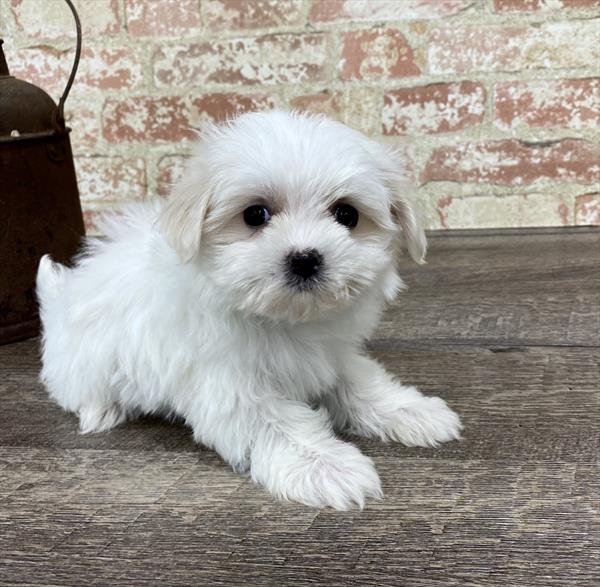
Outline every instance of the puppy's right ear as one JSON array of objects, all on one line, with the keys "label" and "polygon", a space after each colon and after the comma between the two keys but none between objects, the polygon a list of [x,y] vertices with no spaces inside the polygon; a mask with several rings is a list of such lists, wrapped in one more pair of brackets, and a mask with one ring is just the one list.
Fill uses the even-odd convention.
[{"label": "puppy's right ear", "polygon": [[202,229],[208,211],[210,196],[210,190],[205,181],[201,183],[197,177],[187,175],[174,189],[169,198],[164,205],[158,217],[158,226],[167,241],[175,250],[184,263],[189,262],[199,252]]}]

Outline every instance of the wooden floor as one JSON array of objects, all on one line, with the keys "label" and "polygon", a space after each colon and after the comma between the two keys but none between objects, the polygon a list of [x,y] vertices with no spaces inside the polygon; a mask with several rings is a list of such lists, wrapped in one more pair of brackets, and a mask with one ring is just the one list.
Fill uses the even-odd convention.
[{"label": "wooden floor", "polygon": [[434,234],[427,266],[406,266],[404,277],[410,288],[385,317],[370,350],[401,378],[445,399],[464,417],[464,439],[435,450],[409,448],[356,439],[356,443],[375,460],[385,492],[384,501],[369,502],[365,510],[342,513],[279,503],[249,481],[231,472],[215,454],[192,443],[189,429],[150,418],[101,435],[79,436],[75,418],[50,403],[37,380],[39,365],[37,340],[0,347],[0,585],[106,586],[291,585],[503,586],[516,587],[568,585],[580,587],[600,585],[599,451],[600,439],[600,230],[585,229]]}]

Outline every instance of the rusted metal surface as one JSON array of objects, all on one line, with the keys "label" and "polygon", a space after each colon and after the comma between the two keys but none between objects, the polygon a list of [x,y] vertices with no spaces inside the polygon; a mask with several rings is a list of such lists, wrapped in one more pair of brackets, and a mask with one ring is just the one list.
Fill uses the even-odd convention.
[{"label": "rusted metal surface", "polygon": [[43,254],[50,253],[55,260],[67,263],[80,246],[84,228],[68,131],[61,133],[43,134],[9,142],[0,142],[0,176],[1,180],[0,207],[0,257],[3,261],[0,265],[0,344],[36,335],[39,331],[35,293],[35,277],[39,260]]},{"label": "rusted metal surface", "polygon": [[85,232],[69,136],[70,129],[64,125],[64,103],[74,77],[81,46],[79,21],[70,2],[66,2],[73,11],[78,29],[78,43],[74,67],[58,106],[42,89],[10,75],[0,40],[0,345],[39,334],[38,311],[35,292],[35,276],[41,255],[48,253],[59,262],[68,263],[80,246]]}]

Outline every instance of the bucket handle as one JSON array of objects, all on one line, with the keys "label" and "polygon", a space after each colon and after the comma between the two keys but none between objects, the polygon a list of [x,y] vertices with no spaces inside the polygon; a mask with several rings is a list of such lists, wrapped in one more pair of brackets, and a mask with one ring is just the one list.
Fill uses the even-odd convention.
[{"label": "bucket handle", "polygon": [[59,103],[53,114],[53,121],[54,125],[60,128],[64,128],[65,124],[64,117],[64,105],[69,93],[74,80],[80,59],[82,42],[81,24],[79,17],[71,0],[65,0],[73,15],[75,22],[77,39],[75,56],[71,72],[67,84],[59,101]]}]

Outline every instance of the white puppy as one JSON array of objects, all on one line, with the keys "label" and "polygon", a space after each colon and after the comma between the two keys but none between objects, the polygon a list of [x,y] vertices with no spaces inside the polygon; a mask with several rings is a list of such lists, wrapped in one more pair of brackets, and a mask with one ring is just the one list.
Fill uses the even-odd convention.
[{"label": "white puppy", "polygon": [[193,429],[195,440],[215,449],[236,471],[244,471],[278,497],[338,509],[364,504],[365,497],[381,497],[380,481],[371,460],[351,444],[335,437],[334,429],[414,446],[429,446],[459,438],[460,420],[441,398],[423,396],[415,387],[404,387],[364,352],[363,343],[373,333],[385,302],[393,299],[402,284],[394,263],[402,236],[414,261],[421,262],[427,249],[424,235],[403,193],[401,167],[389,150],[346,127],[323,117],[275,112],[247,114],[227,124],[209,129],[188,163],[184,177],[162,209],[150,205],[140,206],[104,226],[109,240],[92,240],[72,270],[42,258],[37,283],[43,326],[43,380],[53,398],[65,409],[78,414],[82,432],[107,430],[140,413],[178,413]]}]

